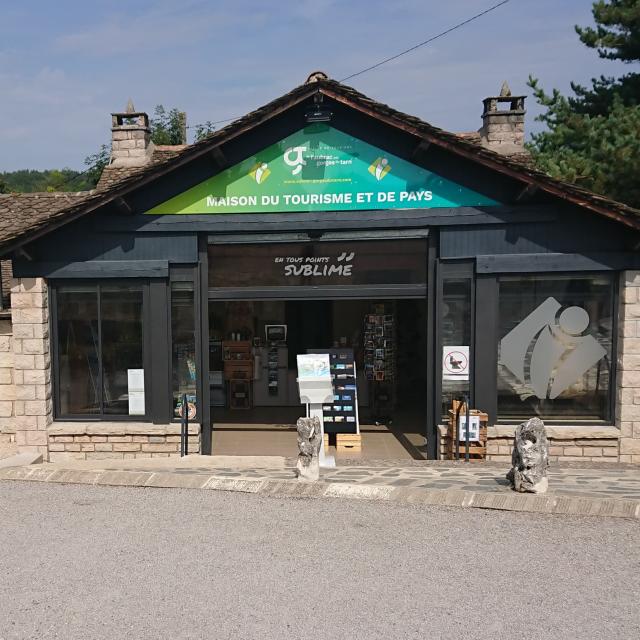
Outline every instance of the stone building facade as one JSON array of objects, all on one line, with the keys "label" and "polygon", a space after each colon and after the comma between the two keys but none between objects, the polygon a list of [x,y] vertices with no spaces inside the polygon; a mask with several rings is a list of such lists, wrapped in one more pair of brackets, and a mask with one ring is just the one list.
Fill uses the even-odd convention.
[{"label": "stone building facade", "polygon": [[[94,191],[77,194],[0,194],[0,256],[12,261],[11,310],[0,311],[0,447],[41,454],[46,460],[162,457],[179,454],[180,426],[177,417],[183,401],[196,413],[189,432],[189,450],[212,454],[212,410],[232,410],[218,381],[228,375],[223,362],[210,369],[214,342],[244,342],[252,349],[265,348],[266,326],[287,327],[286,302],[347,302],[411,301],[419,311],[406,320],[417,341],[403,354],[421,374],[426,407],[421,418],[429,459],[443,452],[442,407],[445,401],[442,353],[446,345],[463,345],[471,365],[465,390],[489,416],[488,459],[509,460],[515,423],[529,411],[554,405],[558,395],[551,392],[552,371],[547,371],[547,388],[532,394],[528,371],[497,373],[500,341],[550,300],[556,311],[540,325],[551,331],[561,329],[560,309],[576,309],[592,323],[585,336],[606,356],[576,368],[560,394],[574,386],[574,393],[548,423],[551,462],[640,462],[640,211],[550,178],[522,162],[524,134],[524,96],[513,96],[506,85],[499,95],[485,99],[480,131],[463,134],[449,133],[368,98],[316,72],[304,84],[198,143],[161,149],[151,143],[148,116],[132,107],[112,115],[112,160]],[[98,309],[114,282],[134,300],[128,327],[135,327],[131,362],[113,364],[110,396],[103,387],[101,312],[82,325],[82,311],[64,321],[67,336],[76,331],[78,350],[72,356],[83,361],[61,398],[61,294],[73,296],[90,288]],[[271,248],[284,246],[292,260],[354,261],[347,280],[285,279]],[[348,208],[319,207],[332,193],[313,193],[317,200],[293,210],[268,209],[267,204],[301,183],[309,190],[367,183],[371,191],[355,194]],[[259,303],[267,300],[281,303],[283,317],[273,326],[236,313],[237,325],[221,329],[229,301]],[[255,199],[255,209],[236,211],[232,198],[209,198],[210,193],[245,193]],[[127,403],[137,392],[126,378],[131,372],[144,380],[144,412]],[[313,149],[330,149],[341,162],[311,162]],[[80,392],[77,379],[97,373],[85,387],[82,404],[67,402]],[[537,328],[519,353],[524,363],[541,331]],[[367,325],[369,312],[357,310],[356,331]],[[379,196],[377,208],[358,204],[366,194]],[[108,348],[115,353],[123,347],[115,330]],[[537,290],[523,303],[519,284]],[[345,176],[326,178],[332,167],[344,167]],[[580,295],[597,290],[586,307]],[[265,385],[262,408],[273,401]],[[298,354],[318,345],[295,344]],[[393,339],[378,348],[394,353]],[[120,329],[121,318],[115,313],[109,322]],[[564,289],[550,289],[558,279],[568,284]],[[447,282],[452,284],[451,300],[444,300]],[[284,358],[288,374],[293,374],[292,358]],[[117,411],[104,411],[108,403],[117,404]],[[347,148],[358,151],[341,159]]]}]

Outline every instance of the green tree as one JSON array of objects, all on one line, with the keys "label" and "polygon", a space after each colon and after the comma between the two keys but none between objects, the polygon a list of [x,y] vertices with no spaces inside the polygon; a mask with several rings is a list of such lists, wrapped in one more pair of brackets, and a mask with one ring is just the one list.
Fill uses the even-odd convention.
[{"label": "green tree", "polygon": [[154,111],[154,115],[150,120],[151,138],[154,144],[163,145],[175,145],[186,144],[186,114],[175,107],[168,111],[162,105],[157,105]]},{"label": "green tree", "polygon": [[103,143],[100,147],[99,151],[85,158],[84,163],[88,168],[85,172],[87,180],[91,185],[92,187],[97,184],[104,169],[109,162],[110,156],[110,147]]},{"label": "green tree", "polygon": [[[546,131],[532,135],[532,141],[528,146],[538,167],[552,175],[640,208],[640,184],[637,177],[640,172],[640,74],[633,72],[616,79],[603,77],[593,79],[590,88],[572,83],[573,96],[566,97],[554,89],[549,96],[539,85],[537,79],[530,76],[528,85],[533,89],[535,100],[546,109],[537,119],[546,125]],[[575,27],[580,39],[587,46],[597,50],[599,57],[633,63],[640,61],[640,0],[601,0],[593,4],[594,27]]]},{"label": "green tree", "polygon": [[63,191],[80,191],[88,189],[92,186],[83,173],[66,168],[59,170],[22,170],[0,173],[0,182],[4,182],[7,192],[17,192],[21,193]]},{"label": "green tree", "polygon": [[195,125],[195,132],[194,137],[195,143],[205,138],[215,131],[215,125],[210,121],[206,121],[203,123]]},{"label": "green tree", "polygon": [[4,180],[0,178],[0,194],[5,194],[10,193],[9,187],[8,186]]}]

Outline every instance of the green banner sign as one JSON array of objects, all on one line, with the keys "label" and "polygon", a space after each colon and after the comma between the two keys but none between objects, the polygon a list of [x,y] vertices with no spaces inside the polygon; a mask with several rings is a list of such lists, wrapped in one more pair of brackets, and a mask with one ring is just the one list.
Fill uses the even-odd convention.
[{"label": "green banner sign", "polygon": [[334,128],[315,123],[291,135],[253,156],[151,209],[148,214],[188,214],[257,213],[424,208],[498,205],[495,201]]}]

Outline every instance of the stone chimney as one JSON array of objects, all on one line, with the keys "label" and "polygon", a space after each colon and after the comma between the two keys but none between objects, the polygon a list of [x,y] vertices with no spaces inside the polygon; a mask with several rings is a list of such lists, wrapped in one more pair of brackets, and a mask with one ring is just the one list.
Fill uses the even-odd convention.
[{"label": "stone chimney", "polygon": [[[505,155],[510,155],[525,152],[524,145],[524,129],[525,111],[524,106],[525,96],[512,96],[511,91],[506,81],[502,85],[499,96],[488,97],[483,100],[484,108],[482,117],[483,125],[479,131],[482,145],[486,148]],[[502,105],[508,105],[507,108],[500,108]]]},{"label": "stone chimney", "polygon": [[126,110],[119,113],[112,113],[112,142],[110,167],[135,167],[145,165],[150,159],[153,152],[153,143],[151,139],[151,132],[147,113],[136,111],[131,99],[129,99]]}]

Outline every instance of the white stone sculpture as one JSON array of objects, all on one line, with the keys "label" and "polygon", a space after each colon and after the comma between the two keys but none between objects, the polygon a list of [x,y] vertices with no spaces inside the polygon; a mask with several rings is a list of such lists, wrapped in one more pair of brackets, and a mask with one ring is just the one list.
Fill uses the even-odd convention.
[{"label": "white stone sculpture", "polygon": [[322,439],[322,433],[320,421],[317,417],[297,419],[297,439],[299,451],[296,467],[298,479],[302,481],[317,481],[319,478],[319,455]]},{"label": "white stone sculpture", "polygon": [[531,418],[516,427],[514,438],[514,448],[512,454],[512,467],[507,476],[514,490],[519,492],[546,493],[548,486],[547,472],[548,464],[548,442],[544,422],[538,418]]}]

